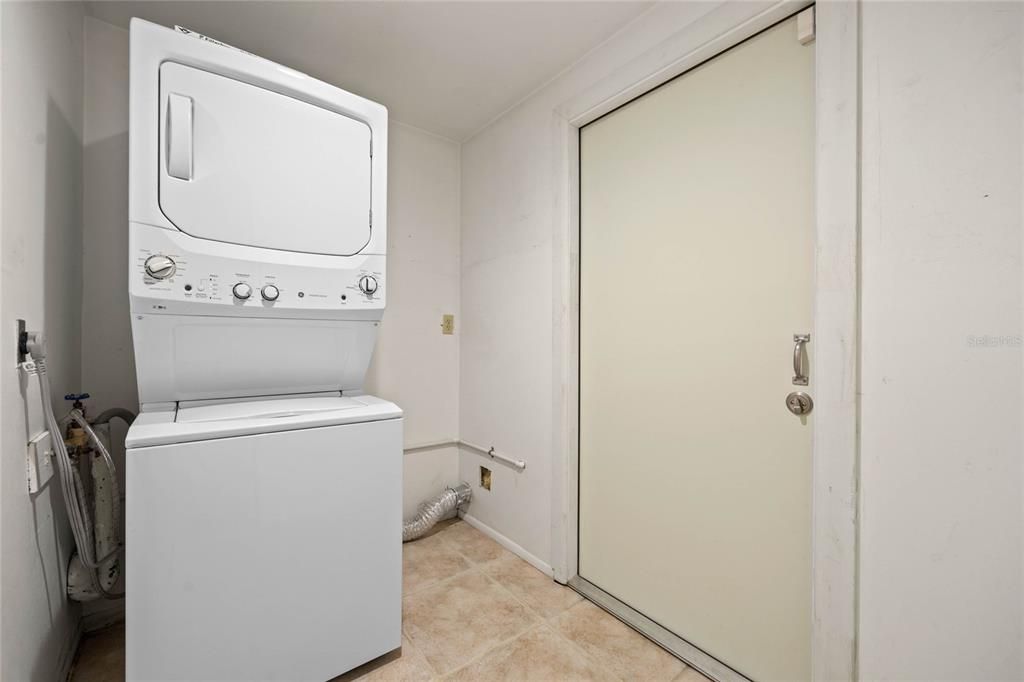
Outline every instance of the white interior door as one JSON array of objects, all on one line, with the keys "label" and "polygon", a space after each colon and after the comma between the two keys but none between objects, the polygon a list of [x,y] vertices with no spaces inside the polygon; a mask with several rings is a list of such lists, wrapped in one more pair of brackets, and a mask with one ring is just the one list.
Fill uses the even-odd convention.
[{"label": "white interior door", "polygon": [[814,44],[800,45],[793,17],[581,129],[579,575],[735,670],[755,680],[804,680],[810,677],[811,430],[814,416],[797,417],[786,409],[787,393],[814,389],[793,384],[794,335],[811,333],[813,289]]}]

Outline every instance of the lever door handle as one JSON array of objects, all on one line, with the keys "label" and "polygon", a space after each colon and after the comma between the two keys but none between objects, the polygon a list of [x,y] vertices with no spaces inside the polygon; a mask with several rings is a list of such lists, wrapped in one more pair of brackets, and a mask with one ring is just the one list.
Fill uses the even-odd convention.
[{"label": "lever door handle", "polygon": [[166,148],[167,174],[175,178],[188,181],[193,178],[193,98],[171,92],[168,96],[166,115]]},{"label": "lever door handle", "polygon": [[792,381],[793,385],[807,386],[809,380],[807,374],[803,368],[803,363],[804,347],[810,340],[810,334],[795,334],[793,337],[795,344],[793,354],[793,367],[794,375]]}]

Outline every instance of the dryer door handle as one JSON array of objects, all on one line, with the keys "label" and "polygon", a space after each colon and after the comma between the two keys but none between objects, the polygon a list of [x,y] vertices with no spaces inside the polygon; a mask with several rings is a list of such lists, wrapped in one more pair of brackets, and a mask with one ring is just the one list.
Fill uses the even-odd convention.
[{"label": "dryer door handle", "polygon": [[169,93],[166,112],[166,148],[167,170],[168,175],[183,180],[190,181],[193,176],[193,99],[181,94]]}]

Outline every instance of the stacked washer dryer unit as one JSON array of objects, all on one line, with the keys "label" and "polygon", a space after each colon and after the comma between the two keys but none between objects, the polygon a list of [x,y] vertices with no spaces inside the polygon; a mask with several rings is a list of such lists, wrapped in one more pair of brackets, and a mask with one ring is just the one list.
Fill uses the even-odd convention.
[{"label": "stacked washer dryer unit", "polygon": [[360,393],[385,305],[387,111],[384,107],[243,51],[135,19],[131,25],[130,162],[130,299],[141,413],[127,436],[127,678],[133,680],[325,680],[401,646],[401,412],[394,404]]}]

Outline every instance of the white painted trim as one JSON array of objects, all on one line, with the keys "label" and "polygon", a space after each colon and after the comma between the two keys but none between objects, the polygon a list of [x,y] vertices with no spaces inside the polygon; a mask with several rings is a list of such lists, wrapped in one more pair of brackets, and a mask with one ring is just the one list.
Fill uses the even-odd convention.
[{"label": "white painted trim", "polygon": [[578,186],[579,171],[578,160],[579,144],[578,128],[557,113],[553,120],[554,142],[560,152],[556,155],[561,164],[555,169],[556,197],[555,213],[564,229],[556,229],[552,239],[553,265],[552,269],[554,300],[552,327],[553,358],[552,427],[552,454],[551,555],[554,579],[564,585],[577,574],[578,482],[578,317],[579,305],[578,282],[579,263]]},{"label": "white painted trim", "polygon": [[704,62],[762,30],[812,4],[811,0],[777,0],[773,2],[732,2],[728,1],[704,5],[710,9],[662,43],[563,103],[555,112],[578,128]]},{"label": "white painted trim", "polygon": [[460,513],[459,516],[468,524],[494,540],[508,550],[547,575],[552,577],[553,571],[551,566],[526,550],[519,545],[481,521],[467,513]]},{"label": "white painted trim", "polygon": [[815,379],[814,398],[816,403],[812,461],[812,675],[815,680],[857,680],[857,511],[859,468],[859,179],[860,175],[859,2],[823,2],[816,6],[816,259],[812,369]]},{"label": "white painted trim", "polygon": [[412,124],[401,121],[390,116],[389,121],[389,125],[396,125],[407,129],[428,137],[448,143],[457,146],[461,144],[459,141],[425,129]]},{"label": "white painted trim", "polygon": [[[859,216],[857,212],[859,121],[859,5],[856,1],[817,4],[816,103],[817,116],[815,349],[812,358],[815,380],[816,419],[813,446],[812,577],[812,673],[815,680],[854,680],[856,672],[856,593],[857,405]],[[769,3],[720,3],[654,49],[564,102],[553,112],[552,141],[559,153],[553,172],[556,213],[553,259],[553,442],[555,454],[552,473],[552,561],[555,580],[566,582],[577,575],[578,483],[578,129],[620,105],[665,82],[810,4],[804,0]]]}]

